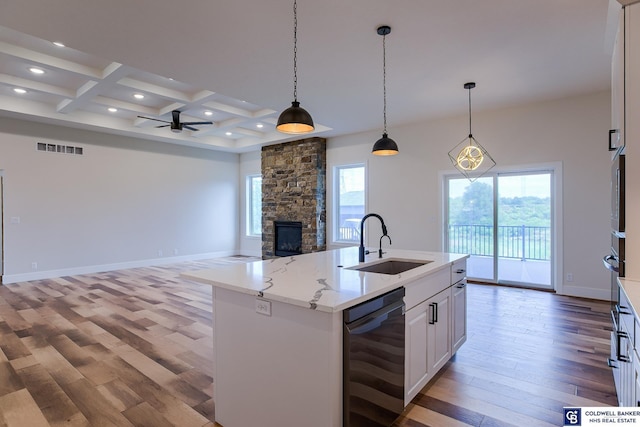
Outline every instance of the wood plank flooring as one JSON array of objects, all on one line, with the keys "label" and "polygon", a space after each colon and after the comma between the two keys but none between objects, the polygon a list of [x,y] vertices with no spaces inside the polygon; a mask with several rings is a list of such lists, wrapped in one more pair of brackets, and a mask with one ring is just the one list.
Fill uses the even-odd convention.
[{"label": "wood plank flooring", "polygon": [[[214,426],[211,291],[210,287],[179,279],[178,273],[247,259],[228,258],[35,281],[0,286],[0,427],[93,426],[181,427]],[[485,285],[468,285],[469,339],[436,379],[426,386],[396,423],[395,427],[446,426],[562,426],[562,406],[600,406],[617,405],[611,373],[605,362],[609,352],[609,303],[558,296],[550,293]]]}]

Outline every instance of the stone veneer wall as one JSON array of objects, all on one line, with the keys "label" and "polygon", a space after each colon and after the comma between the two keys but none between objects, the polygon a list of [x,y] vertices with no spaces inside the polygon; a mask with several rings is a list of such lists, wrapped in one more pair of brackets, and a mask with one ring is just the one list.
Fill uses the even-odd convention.
[{"label": "stone veneer wall", "polygon": [[302,253],[308,253],[326,250],[326,139],[315,137],[297,141],[263,147],[261,157],[262,181],[262,259],[274,257],[274,221],[302,221]]}]

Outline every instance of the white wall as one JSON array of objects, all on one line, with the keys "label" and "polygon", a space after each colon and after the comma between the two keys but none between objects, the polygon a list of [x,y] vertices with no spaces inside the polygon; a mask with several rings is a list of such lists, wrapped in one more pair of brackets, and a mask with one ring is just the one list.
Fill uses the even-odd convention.
[{"label": "white wall", "polygon": [[[237,154],[223,153],[15,120],[0,119],[0,168],[4,175],[4,283],[49,277],[231,254],[237,252],[239,231],[238,190],[239,158]],[[84,155],[80,156],[36,151],[36,141],[84,147]]]},{"label": "white wall", "polygon": [[[556,284],[559,292],[579,296],[608,299],[610,294],[610,279],[600,259],[610,251],[609,213],[610,197],[610,154],[607,150],[607,134],[610,124],[610,106],[609,91],[590,95],[487,112],[473,112],[473,135],[495,158],[497,168],[524,167],[531,165],[561,162],[563,173],[563,228],[561,232],[563,239],[562,265],[557,266],[560,277],[566,277],[565,271],[573,273],[574,282]],[[366,162],[368,170],[368,212],[378,212],[385,220],[395,248],[427,250],[442,250],[442,208],[440,172],[454,170],[446,153],[468,134],[468,115],[398,127],[390,123],[389,134],[399,145],[399,156],[380,158],[370,155],[372,145],[381,136],[379,131],[329,138],[327,155],[328,169],[328,231],[332,226],[332,168],[340,164]],[[375,247],[377,240],[369,243]]]}]

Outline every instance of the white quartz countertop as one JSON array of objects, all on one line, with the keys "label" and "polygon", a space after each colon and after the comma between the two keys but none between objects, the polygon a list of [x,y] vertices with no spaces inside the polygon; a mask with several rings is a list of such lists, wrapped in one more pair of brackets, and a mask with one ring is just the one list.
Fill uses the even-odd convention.
[{"label": "white quartz countertop", "polygon": [[618,282],[623,289],[628,298],[629,301],[636,316],[640,316],[640,281],[638,281],[622,278],[618,278]]},{"label": "white quartz countertop", "polygon": [[365,262],[360,265],[372,264],[389,259],[433,261],[427,264],[396,275],[391,275],[357,271],[348,268],[359,265],[358,258],[358,247],[346,248],[253,262],[244,264],[232,264],[204,270],[185,272],[181,276],[187,279],[238,292],[326,312],[340,311],[402,286],[410,282],[450,266],[454,262],[469,256],[461,254],[386,249],[382,260],[378,259],[377,250],[366,256]]}]

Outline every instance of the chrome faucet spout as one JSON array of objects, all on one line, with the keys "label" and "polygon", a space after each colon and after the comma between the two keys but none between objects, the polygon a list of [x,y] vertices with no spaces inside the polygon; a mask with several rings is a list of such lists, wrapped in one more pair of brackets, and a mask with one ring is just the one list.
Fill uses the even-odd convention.
[{"label": "chrome faucet spout", "polygon": [[[364,223],[366,219],[373,216],[379,219],[381,223],[383,235],[388,237],[391,242],[391,240],[388,234],[387,228],[382,217],[375,213],[369,213],[362,218],[360,225],[360,235],[359,258],[359,262],[365,262],[365,250],[363,237],[364,233]],[[379,252],[381,257],[381,249]]]}]

